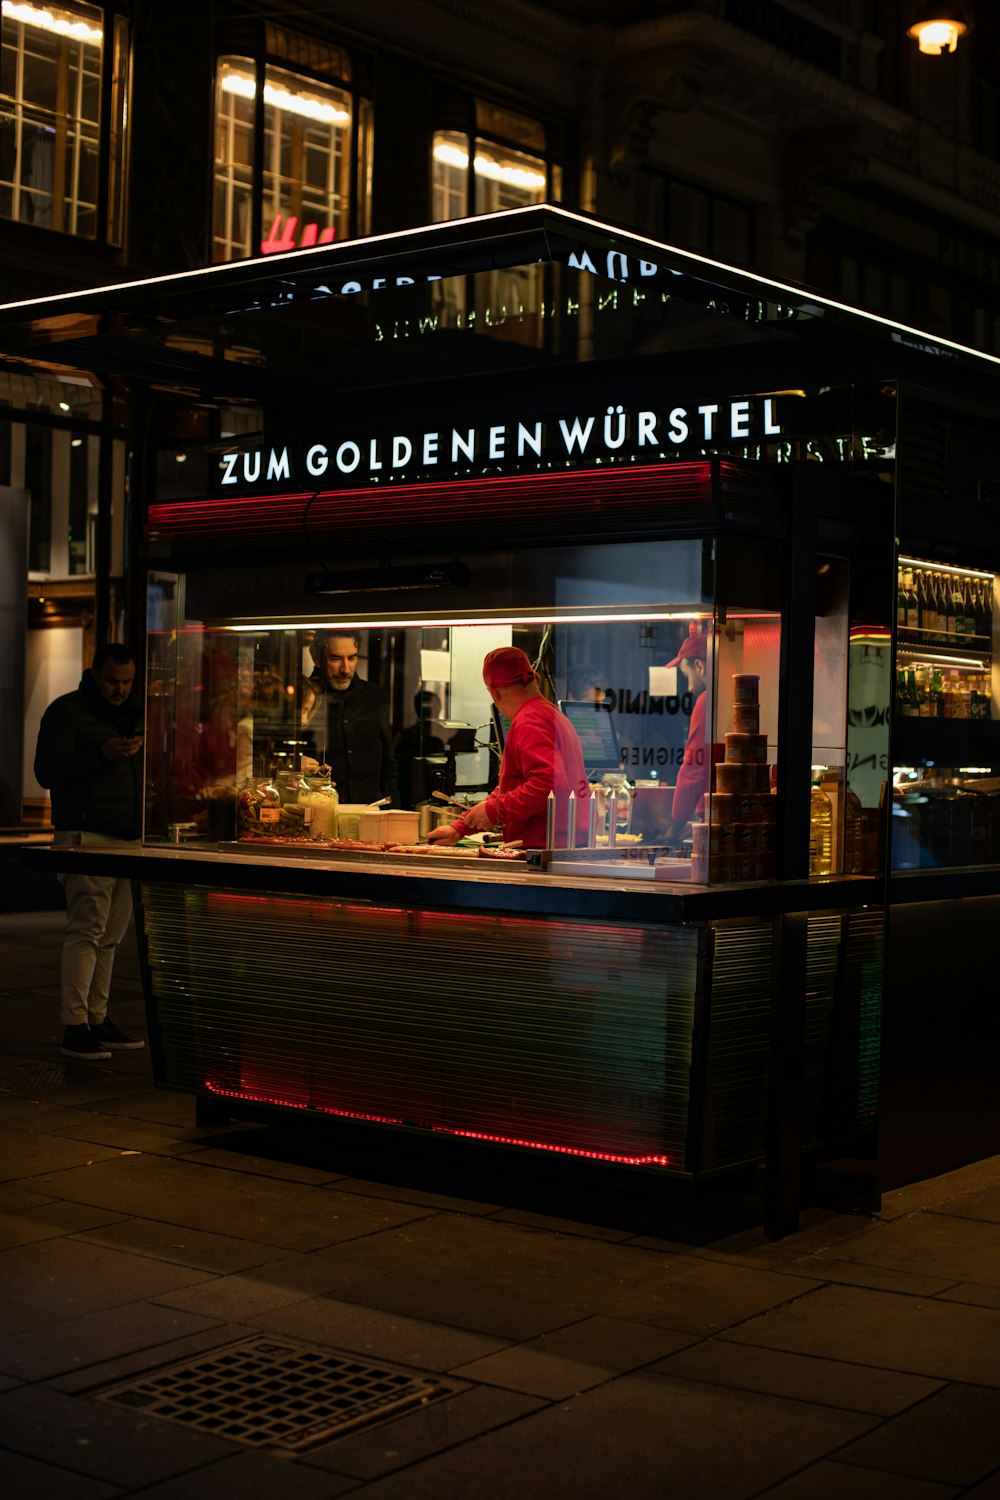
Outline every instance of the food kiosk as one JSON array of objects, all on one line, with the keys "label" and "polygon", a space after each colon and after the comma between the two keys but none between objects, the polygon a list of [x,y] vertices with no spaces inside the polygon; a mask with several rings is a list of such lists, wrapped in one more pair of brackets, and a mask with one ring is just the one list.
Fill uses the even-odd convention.
[{"label": "food kiosk", "polygon": [[[201,1122],[264,1111],[598,1163],[680,1184],[766,1163],[765,1221],[775,1234],[795,1224],[802,1180],[875,1203],[879,1187],[1000,1149],[1000,1130],[969,1084],[987,1021],[1000,844],[994,681],[996,360],[560,209],[544,206],[0,310],[0,347],[9,361],[48,361],[113,383],[131,405],[132,633],[143,622],[147,799],[140,851],[26,851],[26,861],[124,873],[133,880],[155,1081],[194,1096]],[[495,783],[505,730],[481,681],[486,652],[519,645],[580,735],[588,768],[587,834],[553,807],[544,848],[423,842],[446,803],[475,804]],[[351,806],[331,784],[330,688],[322,666],[332,637],[354,641],[358,676],[381,689],[404,807]],[[686,752],[702,779],[690,811],[672,816],[673,790]]]}]

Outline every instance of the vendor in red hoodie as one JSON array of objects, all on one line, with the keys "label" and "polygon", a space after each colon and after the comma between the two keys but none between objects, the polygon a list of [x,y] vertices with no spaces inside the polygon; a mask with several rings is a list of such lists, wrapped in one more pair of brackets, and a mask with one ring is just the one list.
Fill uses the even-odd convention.
[{"label": "vendor in red hoodie", "polygon": [[498,710],[510,721],[496,789],[452,823],[430,831],[428,841],[453,844],[469,833],[500,827],[507,842],[521,842],[525,847],[542,848],[546,846],[548,798],[555,793],[555,847],[566,847],[569,793],[576,792],[576,844],[586,843],[590,793],[579,739],[571,723],[539,690],[538,679],[526,654],[517,647],[503,647],[490,652],[483,661],[483,679]]},{"label": "vendor in red hoodie", "polygon": [[679,668],[693,701],[683,760],[677,775],[671,809],[673,838],[680,839],[687,824],[698,815],[698,810],[710,782],[710,759],[706,742],[706,726],[708,655],[707,633],[693,629],[682,643],[676,657],[666,665]]}]

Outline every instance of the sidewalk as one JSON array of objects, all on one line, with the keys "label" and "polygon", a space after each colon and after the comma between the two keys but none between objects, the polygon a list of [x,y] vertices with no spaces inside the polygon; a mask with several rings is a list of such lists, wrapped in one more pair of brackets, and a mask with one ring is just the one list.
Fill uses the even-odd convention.
[{"label": "sidewalk", "polygon": [[[358,1157],[316,1138],[243,1123],[221,1131],[194,1128],[192,1100],[153,1089],[147,1053],[119,1053],[107,1068],[67,1064],[58,1053],[58,965],[62,912],[0,915],[0,1494],[7,1500],[103,1500],[108,1497],[317,1500],[354,1493],[371,1500],[546,1500],[563,1495],[630,1500],[732,1500],[765,1495],[776,1500],[946,1500],[950,1496],[1000,1497],[1000,1158],[889,1195],[877,1220],[812,1211],[798,1235],[770,1244],[756,1228],[696,1242],[679,1213],[658,1205],[594,1214],[592,1224],[530,1208],[516,1183],[482,1182],[488,1202],[431,1189],[392,1157],[365,1176]],[[114,1017],[129,1030],[144,1028],[133,942],[119,956]]]}]

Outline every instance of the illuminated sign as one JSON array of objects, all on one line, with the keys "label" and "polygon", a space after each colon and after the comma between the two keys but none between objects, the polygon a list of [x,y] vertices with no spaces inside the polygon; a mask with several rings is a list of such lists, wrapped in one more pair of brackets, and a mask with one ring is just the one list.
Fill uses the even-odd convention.
[{"label": "illuminated sign", "polygon": [[288,216],[282,228],[282,215],[278,214],[273,221],[270,231],[261,243],[261,253],[265,255],[285,252],[333,242],[336,232],[333,226],[320,229],[317,222],[310,222],[305,224],[297,242],[295,237],[298,224],[298,216]]},{"label": "illuminated sign", "polygon": [[434,473],[441,467],[545,460],[588,460],[592,462],[634,453],[650,459],[666,448],[772,438],[782,433],[773,396],[735,399],[673,407],[668,410],[627,410],[621,403],[609,404],[604,412],[541,420],[488,423],[467,427],[439,427],[415,433],[398,433],[391,436],[337,436],[330,440],[223,454],[220,462],[222,484],[228,486],[305,481],[331,474],[397,477],[409,469]]}]

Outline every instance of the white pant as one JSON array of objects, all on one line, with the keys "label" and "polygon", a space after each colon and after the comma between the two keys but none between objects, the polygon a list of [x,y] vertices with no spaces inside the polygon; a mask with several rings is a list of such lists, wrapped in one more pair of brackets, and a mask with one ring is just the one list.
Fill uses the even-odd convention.
[{"label": "white pant", "polygon": [[[100,1025],[107,1013],[112,970],[116,950],[128,927],[132,911],[130,881],[110,876],[60,874],[58,878],[66,891],[68,921],[61,958],[61,1023],[65,1026],[84,1024]],[[79,834],[60,830],[55,833],[53,844],[121,845],[123,841],[86,831]]]}]

